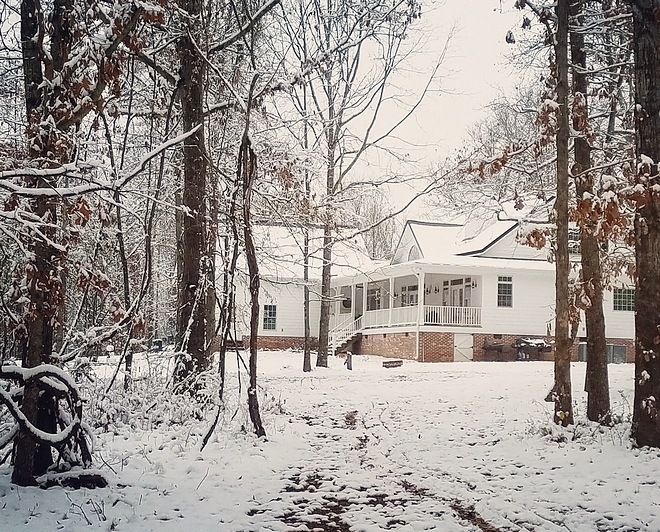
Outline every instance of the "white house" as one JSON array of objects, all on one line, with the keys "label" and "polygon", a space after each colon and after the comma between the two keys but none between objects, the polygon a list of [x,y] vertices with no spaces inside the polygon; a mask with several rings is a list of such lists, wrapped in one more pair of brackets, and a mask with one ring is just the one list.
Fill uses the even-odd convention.
[{"label": "white house", "polygon": [[[343,275],[339,271],[332,283],[336,301],[331,319],[331,343],[334,350],[349,349],[355,353],[409,358],[421,361],[510,360],[522,355],[551,359],[550,345],[554,327],[554,264],[547,262],[547,251],[530,248],[517,241],[519,221],[495,221],[487,227],[416,221],[407,222],[390,265]],[[608,348],[612,361],[634,360],[634,289],[628,284],[605,294],[604,301]],[[584,348],[579,341],[575,343],[574,357],[584,356]],[[583,341],[586,333],[582,324],[577,336]]]},{"label": "white house", "polygon": [[[304,340],[304,284],[310,288],[310,332],[313,342],[317,342],[320,316],[320,296],[323,234],[321,230],[311,231],[309,247],[310,259],[309,281],[305,284],[304,277],[303,256],[304,234],[302,228],[282,225],[258,225],[253,228],[260,275],[260,314],[258,336],[258,348],[272,349],[302,348]],[[373,269],[373,265],[366,253],[362,239],[358,236],[348,240],[340,240],[333,245],[333,274],[345,277]],[[236,306],[237,310],[236,321],[237,338],[245,338],[249,333],[249,299],[246,268],[242,266],[237,273]]]}]

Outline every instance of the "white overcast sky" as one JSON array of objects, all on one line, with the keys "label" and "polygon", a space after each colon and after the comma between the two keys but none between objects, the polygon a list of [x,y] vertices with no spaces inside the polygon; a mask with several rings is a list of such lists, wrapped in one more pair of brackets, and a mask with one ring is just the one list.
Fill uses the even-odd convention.
[{"label": "white overcast sky", "polygon": [[[521,12],[513,8],[514,0],[445,0],[430,3],[427,25],[437,27],[436,39],[428,44],[439,49],[447,32],[453,24],[457,31],[450,41],[448,55],[444,65],[448,73],[441,83],[449,92],[430,98],[418,120],[423,131],[438,142],[439,155],[446,150],[458,147],[469,126],[485,115],[484,107],[498,96],[499,92],[509,90],[516,84],[516,77],[505,56],[513,50],[505,41],[507,30],[516,28]],[[434,117],[433,121],[428,120],[430,114]]]},{"label": "white overcast sky", "polygon": [[[431,64],[440,55],[452,26],[456,31],[449,43],[449,49],[441,71],[441,77],[437,86],[440,90],[427,95],[413,117],[397,132],[399,139],[389,141],[386,145],[399,153],[408,154],[418,172],[422,173],[460,148],[471,125],[486,116],[485,107],[502,93],[510,92],[518,80],[514,69],[508,64],[507,55],[513,51],[512,45],[505,43],[506,31],[518,29],[522,12],[513,8],[514,0],[426,0],[423,5],[422,21],[413,27],[411,38],[417,29],[424,36],[423,53],[411,61],[410,70],[397,83],[412,91],[425,83]],[[400,173],[407,171],[386,154],[376,150],[364,160],[358,172],[383,174],[389,167]],[[392,199],[395,205],[400,205],[414,193],[399,188]]]}]

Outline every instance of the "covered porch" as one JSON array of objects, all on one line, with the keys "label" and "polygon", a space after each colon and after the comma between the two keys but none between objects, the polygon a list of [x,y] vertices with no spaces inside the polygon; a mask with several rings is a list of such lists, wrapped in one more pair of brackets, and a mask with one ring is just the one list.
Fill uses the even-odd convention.
[{"label": "covered porch", "polygon": [[422,271],[410,274],[343,284],[333,288],[334,302],[331,312],[331,320],[330,327],[332,331],[351,329],[347,333],[368,329],[424,325],[456,327],[481,327],[482,277],[473,275],[442,273],[426,273]]}]

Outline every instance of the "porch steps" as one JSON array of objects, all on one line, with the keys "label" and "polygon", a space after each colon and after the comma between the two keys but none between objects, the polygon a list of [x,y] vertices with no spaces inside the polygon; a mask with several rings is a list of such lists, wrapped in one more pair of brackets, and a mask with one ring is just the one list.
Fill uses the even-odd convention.
[{"label": "porch steps", "polygon": [[349,324],[344,324],[330,331],[329,338],[329,344],[331,348],[330,353],[334,355],[342,350],[347,349],[349,345],[353,344],[357,339],[361,338],[362,330],[362,318],[360,317]]},{"label": "porch steps", "polygon": [[355,334],[345,340],[339,345],[334,349],[334,354],[342,353],[352,349],[349,349],[355,342],[360,340],[362,336],[362,332],[356,332]]}]

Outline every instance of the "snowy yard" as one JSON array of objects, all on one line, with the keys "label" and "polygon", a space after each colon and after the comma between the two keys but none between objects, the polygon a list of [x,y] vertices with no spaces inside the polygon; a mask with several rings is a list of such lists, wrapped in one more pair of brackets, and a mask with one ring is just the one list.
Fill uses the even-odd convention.
[{"label": "snowy yard", "polygon": [[[112,482],[108,489],[86,490],[19,488],[10,484],[10,467],[0,466],[0,529],[4,530],[83,530],[220,532],[277,530],[362,531],[390,530],[487,531],[660,531],[660,451],[633,449],[628,441],[633,365],[610,365],[613,410],[618,423],[610,430],[585,422],[582,388],[585,366],[578,362],[572,367],[577,426],[564,431],[551,423],[551,405],[542,401],[553,380],[551,362],[424,364],[406,361],[402,367],[385,370],[379,357],[355,357],[352,372],[346,370],[341,359],[330,357],[331,367],[303,375],[300,353],[260,352],[261,405],[268,440],[260,442],[251,435],[244,401],[237,402],[235,367],[227,395],[229,403],[214,437],[201,454],[198,447],[214,412],[200,413],[184,406],[144,403],[108,409],[107,432],[98,429],[96,464]],[[100,391],[91,404],[101,407]]]}]

